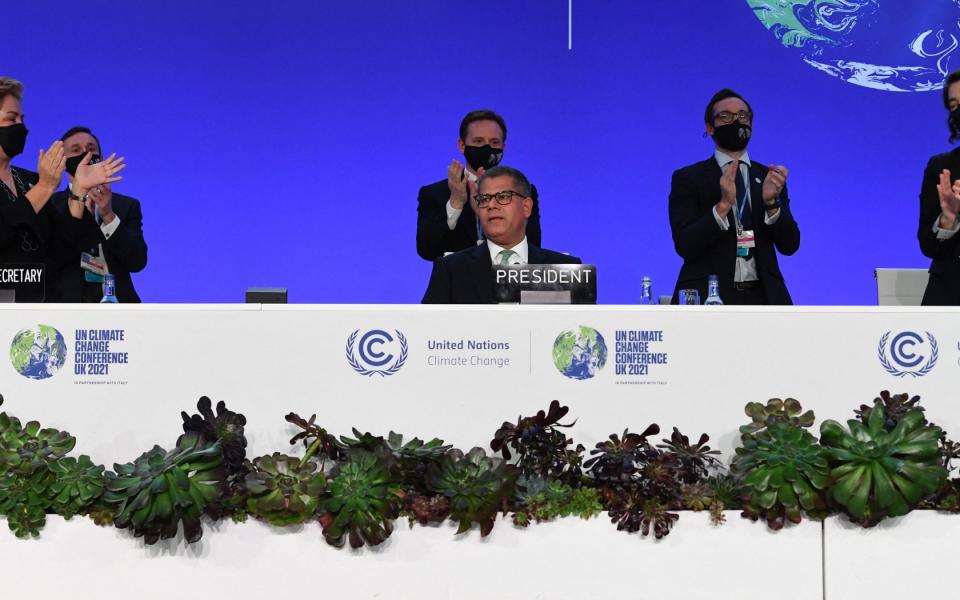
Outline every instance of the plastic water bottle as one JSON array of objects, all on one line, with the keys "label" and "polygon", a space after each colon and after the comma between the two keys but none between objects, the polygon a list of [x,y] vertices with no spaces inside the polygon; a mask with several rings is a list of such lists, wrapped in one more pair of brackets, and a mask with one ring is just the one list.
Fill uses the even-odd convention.
[{"label": "plastic water bottle", "polygon": [[115,276],[111,274],[104,275],[103,288],[103,296],[100,302],[103,303],[119,303],[115,291]]},{"label": "plastic water bottle", "polygon": [[704,302],[704,305],[724,305],[719,295],[719,284],[717,275],[710,275],[708,279],[708,295]]},{"label": "plastic water bottle", "polygon": [[650,305],[657,304],[653,297],[651,277],[647,276],[642,276],[642,284],[640,300],[640,305]]}]

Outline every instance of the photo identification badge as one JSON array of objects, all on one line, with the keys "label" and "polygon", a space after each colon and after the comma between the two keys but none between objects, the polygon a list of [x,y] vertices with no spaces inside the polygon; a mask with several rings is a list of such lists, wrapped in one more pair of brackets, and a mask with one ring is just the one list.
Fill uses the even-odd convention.
[{"label": "photo identification badge", "polygon": [[755,246],[755,235],[753,230],[742,230],[737,237],[737,256],[741,257],[745,257],[749,255],[749,249],[754,248]]}]

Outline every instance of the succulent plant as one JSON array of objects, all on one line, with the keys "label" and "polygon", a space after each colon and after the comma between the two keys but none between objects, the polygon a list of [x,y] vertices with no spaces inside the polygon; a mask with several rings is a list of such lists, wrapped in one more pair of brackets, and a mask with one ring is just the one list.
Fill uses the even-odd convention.
[{"label": "succulent plant", "polygon": [[706,433],[701,434],[697,444],[691,444],[688,437],[674,427],[670,439],[663,439],[663,444],[657,446],[658,448],[665,449],[678,458],[680,472],[680,477],[683,483],[692,484],[708,477],[711,470],[720,467],[720,461],[715,457],[720,454],[720,450],[712,450],[707,444],[710,438]]},{"label": "succulent plant", "polygon": [[73,449],[77,440],[68,433],[50,428],[42,429],[39,423],[35,421],[29,422],[21,428],[16,427],[20,424],[10,419],[0,440],[0,469],[12,470],[26,475],[63,457]]},{"label": "succulent plant", "polygon": [[415,437],[405,442],[402,434],[391,431],[386,439],[366,432],[362,434],[354,427],[353,432],[356,438],[341,436],[340,441],[344,454],[348,456],[352,450],[361,450],[371,452],[377,455],[382,461],[393,479],[398,479],[406,490],[413,493],[426,493],[425,477],[428,466],[441,458],[452,447],[444,444],[442,440],[435,438],[427,442]]},{"label": "succulent plant", "polygon": [[514,493],[518,473],[515,467],[496,457],[488,457],[482,448],[474,448],[465,455],[458,449],[451,450],[427,470],[427,485],[432,491],[446,496],[450,500],[451,518],[459,523],[458,534],[468,531],[474,523],[478,523],[482,537],[488,535],[493,528],[497,513]]},{"label": "succulent plant", "polygon": [[45,468],[31,474],[8,472],[0,473],[0,514],[7,517],[9,529],[18,537],[23,538],[31,536],[37,537],[45,522],[46,510],[49,506],[48,490],[50,474]]},{"label": "succulent plant", "polygon": [[199,414],[189,415],[185,412],[181,412],[184,434],[198,433],[206,443],[213,443],[219,441],[228,473],[234,473],[240,471],[246,457],[246,450],[247,442],[244,431],[246,423],[245,416],[227,409],[223,401],[218,401],[215,415],[212,409],[212,400],[204,395],[198,400],[197,407]]},{"label": "succulent plant", "polygon": [[585,519],[591,518],[602,512],[603,507],[600,501],[599,491],[594,488],[581,487],[575,489],[558,480],[549,481],[539,479],[540,483],[533,485],[527,483],[525,487],[527,491],[521,495],[521,502],[513,516],[514,523],[524,527],[531,521],[539,522],[571,516],[575,516]]},{"label": "succulent plant", "polygon": [[636,491],[628,491],[608,498],[609,506],[608,512],[612,522],[616,524],[618,530],[629,532],[639,532],[646,536],[652,531],[658,540],[668,534],[679,517],[676,513],[669,512],[666,506],[656,498],[649,498]]},{"label": "succulent plant", "polygon": [[249,493],[246,511],[275,525],[285,526],[304,522],[314,516],[319,506],[320,500],[326,489],[327,480],[323,473],[317,471],[318,464],[313,460],[303,462],[299,459],[291,456],[276,453],[256,458],[245,478],[246,489]]},{"label": "succulent plant", "polygon": [[295,413],[291,412],[285,416],[286,421],[303,429],[290,440],[290,444],[294,445],[301,441],[306,449],[305,458],[309,458],[315,455],[321,458],[322,463],[324,458],[335,461],[341,458],[343,448],[334,435],[330,434],[324,429],[316,425],[316,414],[312,415],[309,420],[304,419]]},{"label": "succulent plant", "polygon": [[594,449],[590,451],[591,457],[583,465],[597,482],[607,484],[620,485],[633,482],[637,477],[643,465],[648,461],[650,457],[658,454],[655,448],[651,446],[647,440],[648,436],[657,434],[660,430],[658,425],[652,423],[643,433],[637,434],[624,430],[622,436],[611,434],[608,441],[598,443]]},{"label": "succulent plant", "polygon": [[720,474],[709,477],[704,481],[710,487],[712,495],[716,503],[720,505],[720,510],[729,509],[741,509],[742,505],[743,491],[736,477],[730,474]]},{"label": "succulent plant", "polygon": [[207,444],[198,433],[190,433],[181,437],[176,447],[169,452],[158,446],[143,454],[131,463],[114,465],[115,472],[107,472],[103,498],[106,503],[117,505],[114,524],[120,528],[132,528],[135,536],[142,537],[147,544],[174,537],[182,521],[185,540],[190,544],[201,539],[203,533],[200,517],[206,506],[217,499],[221,492],[225,476],[222,454],[218,442]]},{"label": "succulent plant", "polygon": [[912,397],[905,393],[893,395],[885,389],[873,402],[873,406],[862,405],[854,412],[863,424],[867,425],[870,413],[874,407],[879,406],[883,408],[885,416],[884,428],[888,431],[892,430],[903,416],[914,410],[923,412],[925,409],[919,405],[920,397],[916,395]]},{"label": "succulent plant", "polygon": [[886,417],[884,404],[877,404],[868,412],[866,425],[859,420],[848,420],[848,430],[835,421],[825,421],[821,426],[821,442],[827,449],[834,482],[829,495],[830,499],[838,504],[856,521],[871,526],[886,517],[903,515],[919,505],[924,497],[937,491],[946,479],[947,472],[940,462],[938,447],[941,429],[928,424],[921,410],[911,409],[901,414],[893,427],[888,430],[891,421]]},{"label": "succulent plant", "polygon": [[104,465],[95,465],[87,455],[81,455],[78,459],[71,457],[64,457],[48,465],[48,469],[52,475],[52,480],[49,486],[49,497],[52,508],[56,513],[68,518],[83,512],[102,496],[104,484]]},{"label": "succulent plant", "polygon": [[810,427],[815,419],[813,411],[802,412],[801,404],[793,398],[782,400],[778,398],[768,400],[766,405],[756,402],[748,403],[745,408],[745,412],[751,419],[751,423],[740,427],[741,437],[746,437],[764,429],[775,423],[783,423],[802,428]]},{"label": "succulent plant", "polygon": [[517,423],[505,422],[496,432],[490,444],[492,450],[501,454],[504,459],[510,460],[516,452],[516,465],[522,475],[550,478],[559,478],[569,483],[577,481],[581,475],[582,455],[585,449],[582,445],[570,447],[573,443],[560,429],[570,427],[575,423],[563,424],[558,423],[568,412],[569,408],[561,405],[557,400],[553,400],[547,412],[539,411],[533,417],[518,417]]},{"label": "succulent plant", "polygon": [[416,521],[422,525],[426,525],[430,523],[441,523],[447,519],[450,513],[450,504],[448,498],[442,495],[433,495],[429,496],[417,494],[407,494],[404,499],[404,513],[410,517],[411,521]]},{"label": "succulent plant", "polygon": [[829,467],[826,454],[813,435],[800,426],[785,421],[774,421],[761,430],[751,430],[742,436],[743,446],[736,449],[736,456],[732,468],[741,478],[744,493],[747,499],[744,504],[744,516],[753,519],[764,518],[773,530],[781,529],[787,521],[799,523],[805,510],[812,519],[826,516],[826,506],[823,495],[829,479]]},{"label": "succulent plant", "polygon": [[712,505],[715,500],[712,488],[706,482],[699,482],[697,483],[684,485],[682,489],[682,500],[684,508],[695,511],[702,511],[708,509]]},{"label": "succulent plant", "polygon": [[330,496],[323,503],[322,508],[327,514],[321,516],[324,537],[329,544],[341,548],[348,539],[352,548],[358,548],[366,544],[372,546],[380,544],[391,535],[393,528],[392,521],[397,518],[402,502],[400,485],[391,480],[381,461],[372,453],[360,450],[352,451],[347,461],[336,466],[331,473],[329,485]]}]

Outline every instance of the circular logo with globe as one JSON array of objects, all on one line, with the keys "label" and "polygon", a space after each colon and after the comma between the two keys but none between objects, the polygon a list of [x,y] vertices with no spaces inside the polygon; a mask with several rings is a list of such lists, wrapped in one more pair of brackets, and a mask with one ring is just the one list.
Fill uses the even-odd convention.
[{"label": "circular logo with globe", "polygon": [[593,378],[606,364],[608,350],[603,336],[595,329],[581,325],[578,329],[564,331],[557,336],[553,346],[553,361],[558,370],[568,378],[582,380]]},{"label": "circular logo with globe", "polygon": [[945,77],[950,71],[960,36],[960,3],[956,0],[925,0],[921,2],[883,2],[879,0],[747,0],[748,5],[760,21],[782,45],[796,52],[802,60],[812,67],[849,83],[878,90],[915,92],[941,89]]},{"label": "circular logo with globe", "polygon": [[43,380],[51,377],[64,365],[67,354],[67,348],[64,338],[60,332],[51,326],[41,324],[32,329],[24,329],[16,334],[11,344],[10,355],[12,365],[17,372],[30,379]]}]

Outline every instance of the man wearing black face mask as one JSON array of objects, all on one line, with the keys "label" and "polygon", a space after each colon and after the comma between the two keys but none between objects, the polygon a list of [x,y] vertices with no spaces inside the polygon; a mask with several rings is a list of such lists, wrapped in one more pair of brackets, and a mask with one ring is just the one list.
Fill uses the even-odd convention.
[{"label": "man wearing black face mask", "polygon": [[[930,159],[924,172],[920,195],[920,205],[918,239],[922,253],[932,259],[927,286],[922,301],[922,305],[948,305],[960,306],[960,215],[960,147],[950,152],[936,155]],[[946,78],[943,89],[943,106],[949,111],[948,124],[950,131],[949,142],[954,143],[960,136],[960,69],[950,73]]]},{"label": "man wearing black face mask", "polygon": [[709,274],[718,275],[721,300],[726,304],[745,305],[768,304],[793,304],[777,261],[777,252],[790,256],[799,249],[800,233],[791,211],[786,187],[787,169],[781,165],[765,166],[749,158],[746,148],[752,134],[753,115],[749,104],[736,92],[725,88],[712,97],[705,112],[706,134],[712,136],[715,144],[714,156],[674,172],[669,201],[669,214],[675,250],[684,259],[672,300],[677,303],[679,289],[698,289],[702,298],[706,297]]},{"label": "man wearing black face mask", "polygon": [[67,189],[54,194],[51,203],[61,216],[78,219],[81,224],[73,238],[69,240],[69,253],[64,257],[55,281],[60,300],[66,302],[99,302],[103,296],[102,288],[103,276],[108,273],[115,276],[117,299],[122,303],[138,303],[140,299],[134,287],[131,274],[145,268],[147,261],[147,248],[142,231],[142,211],[139,201],[131,197],[114,193],[109,184],[91,188],[82,199],[76,193],[76,172],[80,165],[101,162],[100,142],[89,128],[78,126],[70,129],[61,138],[64,145],[69,184]]},{"label": "man wearing black face mask", "polygon": [[[449,165],[447,178],[421,188],[418,197],[417,250],[420,257],[431,261],[450,252],[455,252],[475,245],[483,240],[483,234],[469,200],[476,191],[476,182],[485,170],[498,165],[502,160],[507,130],[504,119],[495,112],[487,110],[476,110],[467,114],[461,122],[457,144],[466,161],[466,167],[456,159]],[[533,211],[527,223],[526,235],[532,244],[539,246],[541,242],[539,203],[536,188],[532,186]]]}]

